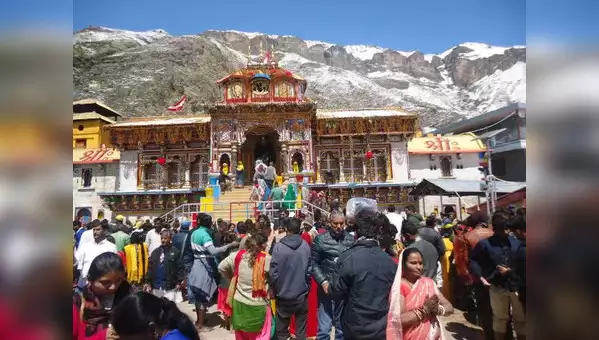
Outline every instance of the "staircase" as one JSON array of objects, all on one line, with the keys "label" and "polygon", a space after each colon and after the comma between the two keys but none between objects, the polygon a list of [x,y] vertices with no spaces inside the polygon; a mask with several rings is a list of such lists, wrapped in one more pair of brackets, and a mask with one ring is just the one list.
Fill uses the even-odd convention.
[{"label": "staircase", "polygon": [[[222,192],[218,204],[214,204],[214,210],[211,215],[212,215],[214,220],[221,218],[227,221],[231,220],[231,222],[236,223],[240,221],[244,221],[249,218],[253,218],[255,204],[248,203],[251,190],[251,185],[244,188],[235,188],[231,191]],[[235,202],[244,202],[242,203],[233,203]]]}]

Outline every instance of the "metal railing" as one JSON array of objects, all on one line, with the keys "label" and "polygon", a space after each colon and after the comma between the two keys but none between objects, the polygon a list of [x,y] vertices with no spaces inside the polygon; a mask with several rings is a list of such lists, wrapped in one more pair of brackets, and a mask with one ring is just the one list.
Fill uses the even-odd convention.
[{"label": "metal railing", "polygon": [[313,222],[315,212],[319,211],[323,217],[328,218],[331,213],[313,204],[303,200],[301,202],[302,208],[297,207],[300,201],[294,200],[281,200],[279,201],[243,201],[227,202],[197,203],[187,203],[179,206],[162,215],[161,216],[166,223],[172,223],[176,218],[184,217],[188,220],[192,220],[194,214],[205,213],[215,218],[215,214],[221,214],[228,209],[229,220],[233,221],[234,213],[236,213],[236,217],[239,218],[238,213],[242,213],[245,219],[253,219],[260,213],[265,214],[273,219],[285,202],[293,204],[293,208],[287,210],[296,214],[301,211],[312,217]]}]

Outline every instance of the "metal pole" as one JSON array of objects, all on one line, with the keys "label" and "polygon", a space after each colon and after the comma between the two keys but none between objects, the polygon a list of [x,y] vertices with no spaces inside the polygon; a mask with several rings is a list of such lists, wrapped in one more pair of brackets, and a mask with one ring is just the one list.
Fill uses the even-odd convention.
[{"label": "metal pole", "polygon": [[488,164],[488,168],[489,176],[488,174],[489,184],[487,190],[487,208],[489,219],[492,213],[494,213],[495,209],[495,201],[494,197],[495,187],[495,182],[493,178],[492,165],[491,153],[492,153],[490,144],[491,138],[486,139],[487,152]]}]

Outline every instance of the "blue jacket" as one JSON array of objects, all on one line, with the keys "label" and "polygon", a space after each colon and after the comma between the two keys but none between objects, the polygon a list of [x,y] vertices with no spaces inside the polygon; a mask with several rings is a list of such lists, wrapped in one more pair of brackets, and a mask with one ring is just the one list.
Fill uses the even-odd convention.
[{"label": "blue jacket", "polygon": [[301,302],[306,299],[309,291],[309,271],[311,260],[310,248],[306,242],[297,234],[293,234],[286,236],[274,245],[272,255],[269,274],[269,282],[275,294],[276,300],[280,303],[296,304]]},{"label": "blue jacket", "polygon": [[[520,271],[519,265],[524,262],[519,258],[524,255],[520,248],[520,241],[513,237],[501,238],[493,234],[490,238],[480,241],[470,253],[470,269],[472,273],[478,277],[483,277],[490,283],[495,286],[501,287],[513,292],[518,291],[523,281],[518,274]],[[496,267],[500,265],[505,266],[511,269],[506,275],[501,275]]]},{"label": "blue jacket", "polygon": [[170,331],[161,338],[160,340],[191,340],[191,339],[182,334],[178,329],[176,329]]}]

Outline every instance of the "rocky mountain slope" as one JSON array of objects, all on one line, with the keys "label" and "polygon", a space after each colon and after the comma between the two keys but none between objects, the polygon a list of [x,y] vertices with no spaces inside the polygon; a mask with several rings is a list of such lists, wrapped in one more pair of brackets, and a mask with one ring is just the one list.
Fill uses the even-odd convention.
[{"label": "rocky mountain slope", "polygon": [[203,106],[221,99],[221,93],[214,82],[248,62],[248,50],[254,59],[259,57],[261,44],[265,48],[272,46],[280,65],[306,78],[308,82],[308,96],[318,103],[318,108],[367,108],[389,106],[399,106],[419,114],[423,125],[439,125],[464,117],[474,116],[516,101],[524,102],[526,90],[526,50],[524,46],[500,47],[477,43],[463,43],[437,55],[423,54],[418,51],[403,52],[374,46],[359,45],[341,46],[324,42],[303,40],[293,36],[282,36],[232,31],[207,31],[198,35],[172,36],[162,30],[135,32],[99,27],[85,29],[74,34],[73,45],[74,99],[93,97],[103,101],[128,116],[141,116],[167,114],[166,106],[174,104],[184,93],[190,98],[184,113],[202,112]]}]

